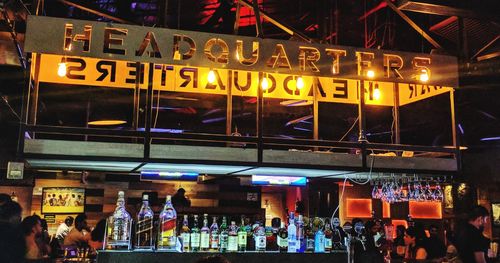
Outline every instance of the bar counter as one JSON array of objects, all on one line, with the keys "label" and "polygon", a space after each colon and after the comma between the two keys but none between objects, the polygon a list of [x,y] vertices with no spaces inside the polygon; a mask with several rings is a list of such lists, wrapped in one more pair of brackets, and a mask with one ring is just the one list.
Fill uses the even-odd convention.
[{"label": "bar counter", "polygon": [[[266,262],[279,263],[300,263],[313,262],[318,263],[347,262],[347,251],[335,251],[331,253],[292,253],[262,252],[228,253],[221,254],[225,257],[232,263],[262,263]],[[219,253],[206,253],[200,252],[194,253],[154,252],[142,251],[138,252],[134,251],[99,251],[97,258],[97,263],[114,263],[118,262],[123,263],[162,263],[166,262],[173,263],[193,263],[200,258],[213,255],[217,255]]]}]

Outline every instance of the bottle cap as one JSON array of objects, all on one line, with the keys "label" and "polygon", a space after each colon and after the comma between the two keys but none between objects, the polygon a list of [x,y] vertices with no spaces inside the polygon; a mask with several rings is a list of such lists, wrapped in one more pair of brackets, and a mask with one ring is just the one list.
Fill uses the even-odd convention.
[{"label": "bottle cap", "polygon": [[119,191],[118,193],[118,197],[119,197],[123,198],[124,196],[124,191]]},{"label": "bottle cap", "polygon": [[144,196],[143,194],[143,200],[146,200],[146,202],[149,198],[149,196],[145,194]]}]

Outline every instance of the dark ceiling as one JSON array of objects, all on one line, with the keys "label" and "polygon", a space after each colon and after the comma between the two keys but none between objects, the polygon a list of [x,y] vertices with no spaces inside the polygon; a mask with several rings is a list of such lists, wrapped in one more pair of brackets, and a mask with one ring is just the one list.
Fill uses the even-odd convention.
[{"label": "dark ceiling", "polygon": [[[460,61],[460,83],[455,96],[459,133],[462,144],[474,149],[500,146],[500,138],[489,140],[484,139],[500,137],[500,108],[497,101],[500,96],[500,11],[497,0],[468,1],[422,0],[411,1],[405,0],[390,1],[385,0],[257,0],[262,15],[266,15],[291,28],[315,42],[371,48],[429,53],[433,52],[458,56]],[[31,1],[11,0],[1,2],[2,18],[0,26],[0,47],[13,46],[11,29],[18,33],[17,38],[21,45],[25,28],[25,19],[28,12],[42,15],[90,20],[121,22],[133,24],[189,30],[253,36],[257,35],[254,11],[248,6],[252,1],[242,1],[248,4],[241,6],[239,24],[235,33],[236,5],[234,0],[71,0]],[[21,91],[27,84],[22,67],[0,61],[1,96],[0,107],[0,125],[7,128],[2,131],[3,141],[13,147],[12,136],[16,136],[18,117],[21,111]],[[430,105],[421,105],[408,115],[412,119],[420,119],[401,132],[406,144],[447,144],[451,138],[443,139],[440,131],[443,121]],[[71,105],[62,101],[59,108],[51,108],[42,102],[40,111],[46,111],[47,122],[51,124],[71,123],[75,119],[64,115]],[[192,117],[205,124],[207,114],[215,105],[202,103],[196,108],[183,107],[177,99],[176,109],[169,109],[171,115],[196,115],[199,110],[205,113]],[[291,39],[290,35],[264,18],[262,35],[267,38]],[[368,121],[368,132],[374,136],[386,134],[392,123],[382,124]],[[355,117],[355,110],[345,109],[340,113],[347,129]],[[309,114],[307,109],[302,109],[285,116],[285,122]],[[308,129],[306,119],[301,126],[284,136],[303,137],[300,133]],[[234,103],[243,108],[248,107],[253,101],[244,100]],[[332,132],[336,134],[330,139],[341,138],[346,128]],[[162,99],[167,105],[174,95],[163,94]],[[379,116],[392,116],[390,112],[374,113],[374,120]],[[418,139],[427,136],[430,128],[436,130],[432,138]],[[60,92],[55,86],[44,95],[50,97],[53,92]],[[422,37],[421,32],[427,33],[433,40]],[[242,120],[249,117],[241,111]],[[214,130],[224,129],[214,124]],[[284,113],[276,112],[270,118]],[[430,43],[436,41],[439,47]],[[439,97],[435,103],[441,103]]]}]

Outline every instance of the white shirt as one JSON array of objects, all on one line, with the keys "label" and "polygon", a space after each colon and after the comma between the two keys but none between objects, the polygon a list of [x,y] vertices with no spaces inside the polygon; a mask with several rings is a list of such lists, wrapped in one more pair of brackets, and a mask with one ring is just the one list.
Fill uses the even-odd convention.
[{"label": "white shirt", "polygon": [[60,240],[64,240],[64,239],[70,231],[70,227],[68,227],[65,223],[61,223],[56,232],[56,238]]}]

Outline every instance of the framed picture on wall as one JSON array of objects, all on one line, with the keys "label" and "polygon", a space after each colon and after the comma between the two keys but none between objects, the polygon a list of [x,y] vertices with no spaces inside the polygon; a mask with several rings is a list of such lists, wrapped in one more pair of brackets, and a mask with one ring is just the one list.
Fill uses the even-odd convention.
[{"label": "framed picture on wall", "polygon": [[42,202],[41,213],[56,214],[70,214],[83,213],[85,205],[85,188],[58,187],[51,187],[47,188],[42,188]]},{"label": "framed picture on wall", "polygon": [[500,203],[492,203],[492,217],[491,219],[493,226],[498,227],[500,227]]}]

